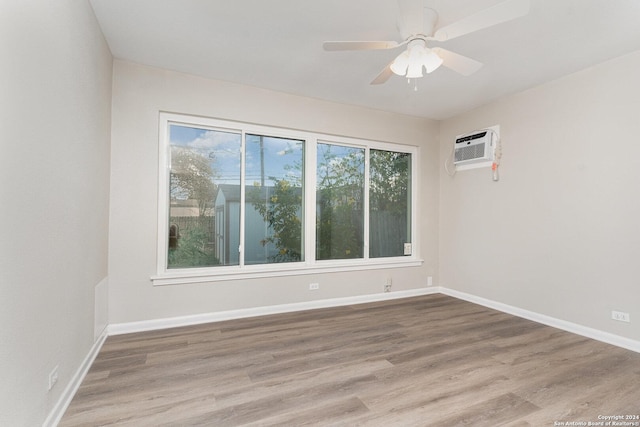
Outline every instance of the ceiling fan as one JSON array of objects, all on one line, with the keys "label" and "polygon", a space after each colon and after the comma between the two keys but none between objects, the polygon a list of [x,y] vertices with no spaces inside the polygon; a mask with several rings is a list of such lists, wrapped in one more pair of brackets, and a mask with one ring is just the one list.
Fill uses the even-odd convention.
[{"label": "ceiling fan", "polygon": [[465,76],[470,75],[477,71],[483,64],[475,60],[439,47],[428,47],[428,41],[443,42],[504,22],[526,15],[529,10],[529,0],[507,0],[443,27],[437,28],[438,15],[436,11],[425,6],[424,0],[398,0],[399,10],[399,20],[398,25],[402,41],[328,41],[323,43],[323,48],[328,51],[367,50],[392,49],[407,45],[406,49],[395,58],[370,84],[384,84],[394,73],[409,79],[423,77],[423,68],[428,74],[443,65]]}]

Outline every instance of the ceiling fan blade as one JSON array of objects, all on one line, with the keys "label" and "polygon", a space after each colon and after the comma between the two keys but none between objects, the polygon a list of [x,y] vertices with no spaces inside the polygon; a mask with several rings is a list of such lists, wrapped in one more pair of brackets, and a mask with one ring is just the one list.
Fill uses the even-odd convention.
[{"label": "ceiling fan blade", "polygon": [[423,33],[423,13],[424,4],[423,0],[398,0],[399,13],[398,22],[398,27],[400,31],[402,39],[406,39],[412,35]]},{"label": "ceiling fan blade", "polygon": [[390,62],[379,74],[370,84],[373,85],[377,85],[385,83],[393,74],[393,73],[390,68],[391,64]]},{"label": "ceiling fan blade", "polygon": [[530,5],[530,0],[509,0],[481,11],[439,29],[435,33],[433,38],[438,41],[444,41],[449,40],[504,22],[526,15],[529,11]]},{"label": "ceiling fan blade", "polygon": [[341,51],[364,50],[391,49],[401,45],[394,41],[328,41],[323,43],[324,50],[329,51]]},{"label": "ceiling fan blade", "polygon": [[472,74],[479,70],[483,65],[483,64],[475,60],[459,54],[437,47],[430,49],[436,53],[439,57],[443,59],[443,65],[453,70],[462,75],[467,76]]},{"label": "ceiling fan blade", "polygon": [[425,0],[398,0],[399,11],[398,28],[402,38],[406,40],[412,36],[419,35],[430,36],[433,32],[438,19],[438,15],[436,11],[425,5]]}]

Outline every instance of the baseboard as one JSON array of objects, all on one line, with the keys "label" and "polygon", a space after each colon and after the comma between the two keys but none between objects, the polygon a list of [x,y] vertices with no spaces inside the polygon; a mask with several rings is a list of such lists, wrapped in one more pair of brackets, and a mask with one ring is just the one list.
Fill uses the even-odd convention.
[{"label": "baseboard", "polygon": [[397,291],[349,297],[337,298],[294,303],[219,312],[143,321],[114,324],[108,326],[108,335],[115,335],[147,331],[207,323],[266,315],[333,307],[413,297],[438,293],[436,287],[430,287],[401,291]]},{"label": "baseboard", "polygon": [[631,339],[570,322],[548,316],[509,305],[501,303],[466,293],[443,287],[436,288],[440,293],[474,303],[532,321],[563,330],[633,351],[640,353],[640,341],[633,340]]},{"label": "baseboard", "polygon": [[108,335],[115,335],[185,326],[266,315],[340,306],[405,298],[439,293],[447,295],[530,320],[636,352],[640,353],[640,341],[634,340],[527,310],[444,287],[435,286],[410,290],[312,301],[218,312],[126,323],[112,324],[108,326]]},{"label": "baseboard", "polygon": [[62,393],[60,397],[44,422],[42,427],[52,427],[57,426],[76,393],[104,343],[108,335],[108,328],[104,328],[97,340],[96,339],[89,352]]}]

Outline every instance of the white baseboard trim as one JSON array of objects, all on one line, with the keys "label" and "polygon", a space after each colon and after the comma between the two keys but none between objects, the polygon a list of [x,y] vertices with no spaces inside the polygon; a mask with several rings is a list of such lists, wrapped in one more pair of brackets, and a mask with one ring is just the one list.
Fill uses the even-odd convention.
[{"label": "white baseboard trim", "polygon": [[59,423],[81,384],[108,336],[108,328],[105,327],[100,335],[91,348],[89,352],[62,393],[60,397],[44,422],[42,427],[55,427]]},{"label": "white baseboard trim", "polygon": [[640,341],[634,340],[527,310],[444,287],[435,286],[402,291],[310,301],[304,302],[226,311],[143,321],[114,324],[108,325],[108,335],[116,335],[155,330],[244,318],[314,309],[382,301],[441,293],[447,295],[553,327],[640,353]]},{"label": "white baseboard trim", "polygon": [[455,290],[443,287],[436,288],[440,293],[477,304],[532,321],[556,328],[579,335],[640,353],[640,341],[634,340],[574,323],[555,318],[509,305],[501,303]]},{"label": "white baseboard trim", "polygon": [[348,297],[319,300],[270,306],[259,307],[193,315],[144,321],[112,324],[108,326],[108,335],[116,335],[185,326],[266,315],[293,312],[313,309],[334,307],[390,300],[433,294],[440,292],[434,287],[407,290]]}]

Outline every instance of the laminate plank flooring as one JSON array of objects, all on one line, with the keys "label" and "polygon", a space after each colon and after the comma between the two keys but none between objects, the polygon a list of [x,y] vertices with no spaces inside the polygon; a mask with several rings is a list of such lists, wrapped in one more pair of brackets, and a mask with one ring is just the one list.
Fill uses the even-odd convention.
[{"label": "laminate plank flooring", "polygon": [[[109,337],[102,348],[61,421],[60,426],[305,426],[310,425],[353,426],[536,426],[585,425],[602,421],[601,416],[619,415],[640,416],[640,354],[443,295],[432,295],[382,302],[259,317]],[[629,419],[627,425],[640,425],[640,419]]]}]

